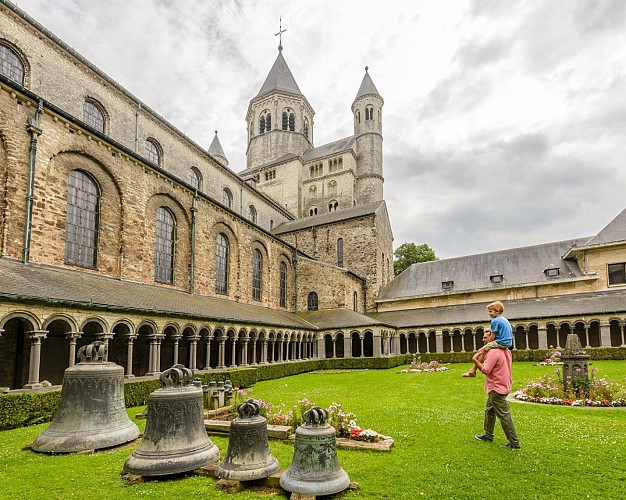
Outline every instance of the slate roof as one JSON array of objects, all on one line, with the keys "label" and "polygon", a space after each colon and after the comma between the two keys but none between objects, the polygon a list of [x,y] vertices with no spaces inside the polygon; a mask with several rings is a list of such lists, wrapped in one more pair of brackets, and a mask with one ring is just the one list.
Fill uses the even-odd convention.
[{"label": "slate roof", "polygon": [[226,156],[223,149],[220,140],[219,142],[218,133],[216,129],[215,134],[215,135],[212,141],[208,150],[208,153],[213,156],[226,158]]},{"label": "slate roof", "polygon": [[308,150],[302,157],[303,162],[306,163],[342,152],[354,149],[355,136],[351,136],[317,147]]},{"label": "slate roof", "polygon": [[350,309],[334,309],[332,310],[325,310],[311,311],[298,313],[299,317],[308,322],[323,330],[330,329],[343,329],[353,327],[357,327],[381,325],[387,324],[378,319],[360,314]]},{"label": "slate roof", "polygon": [[375,214],[381,207],[385,205],[385,201],[379,201],[374,203],[329,213],[326,213],[280,224],[271,232],[275,235],[278,235],[311,227],[318,226]]},{"label": "slate roof", "polygon": [[275,91],[282,91],[304,97],[299,88],[282,54],[282,47],[267,77],[257,95],[251,100],[255,100]]},{"label": "slate roof", "polygon": [[34,264],[24,264],[18,261],[0,258],[0,299],[41,302],[53,302],[57,305],[64,304],[81,307],[100,308],[138,313],[155,314],[190,317],[202,319],[292,328],[315,329],[312,324],[292,313],[241,303],[219,298],[191,294],[158,286],[128,282],[83,271],[79,271]]},{"label": "slate roof", "polygon": [[583,246],[585,247],[622,242],[626,242],[626,208],[621,213],[616,216],[612,221],[595,236],[588,240]]},{"label": "slate roof", "polygon": [[355,98],[355,102],[359,98],[365,95],[374,94],[380,96],[380,95],[373,82],[368,72],[368,67],[366,67],[366,72],[363,78],[362,82]]},{"label": "slate roof", "polygon": [[[518,321],[565,316],[592,316],[598,314],[616,313],[622,316],[626,311],[626,289],[616,291],[598,292],[561,296],[503,301],[505,308],[504,316],[511,321]],[[401,328],[418,327],[433,327],[439,325],[458,325],[474,323],[484,323],[488,326],[489,318],[486,311],[487,302],[480,303],[377,313],[368,314],[374,319]]]},{"label": "slate roof", "polygon": [[[447,293],[454,294],[473,291],[494,289],[536,284],[554,283],[584,277],[575,261],[566,260],[562,258],[573,245],[581,245],[590,238],[581,238],[532,246],[414,264],[382,288],[377,301],[394,300],[406,298],[439,295]],[[548,267],[560,267],[560,274],[556,277],[548,277],[543,271]],[[504,281],[500,284],[491,283],[490,276],[502,274]],[[448,291],[442,289],[443,281],[453,281],[453,288]]]}]

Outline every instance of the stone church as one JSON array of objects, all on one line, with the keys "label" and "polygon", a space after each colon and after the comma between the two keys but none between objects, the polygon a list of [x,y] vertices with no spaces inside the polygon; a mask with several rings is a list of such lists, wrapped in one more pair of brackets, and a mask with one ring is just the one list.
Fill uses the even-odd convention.
[{"label": "stone church", "polygon": [[503,299],[516,333],[515,349],[543,348],[561,345],[567,333],[578,332],[585,347],[624,346],[626,315],[626,211],[593,237],[416,265],[393,280],[393,235],[383,193],[383,99],[367,69],[351,103],[346,103],[346,120],[352,119],[354,134],[320,146],[314,145],[315,111],[300,90],[279,46],[277,58],[247,109],[247,168],[234,174],[216,133],[208,148],[195,142],[11,2],[0,0],[0,386],[12,389],[38,388],[43,380],[58,385],[66,368],[74,364],[77,348],[99,338],[108,343],[109,359],[123,366],[127,377],[152,376],[179,362],[197,371],[329,357],[371,357],[420,352],[472,351],[477,346],[486,322],[485,303]]}]

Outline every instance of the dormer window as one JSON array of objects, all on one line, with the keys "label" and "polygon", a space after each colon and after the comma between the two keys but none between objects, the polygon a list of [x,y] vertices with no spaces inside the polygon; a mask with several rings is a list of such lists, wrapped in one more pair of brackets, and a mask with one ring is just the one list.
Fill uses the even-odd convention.
[{"label": "dormer window", "polygon": [[442,289],[444,290],[448,290],[452,289],[454,285],[454,281],[452,280],[445,280],[447,281],[442,281]]},{"label": "dormer window", "polygon": [[560,274],[560,268],[552,265],[551,265],[545,269],[544,270],[544,274],[548,277],[558,277]]},{"label": "dormer window", "polygon": [[501,274],[495,274],[490,276],[490,281],[495,284],[499,284],[503,283],[503,275]]}]

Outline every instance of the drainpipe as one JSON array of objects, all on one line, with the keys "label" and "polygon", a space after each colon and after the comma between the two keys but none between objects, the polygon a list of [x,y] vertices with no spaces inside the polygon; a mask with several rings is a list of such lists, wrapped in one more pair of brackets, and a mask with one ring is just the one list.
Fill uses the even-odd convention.
[{"label": "drainpipe", "polygon": [[139,154],[139,117],[141,109],[141,103],[137,103],[136,114],[135,138],[135,153]]},{"label": "drainpipe", "polygon": [[197,197],[197,190],[196,190],[193,197],[192,201],[191,212],[191,237],[190,266],[189,293],[194,295],[194,286],[195,264],[195,250],[196,228]]},{"label": "drainpipe", "polygon": [[298,312],[298,269],[297,246],[297,235],[296,238],[296,246],[294,250],[293,249],[292,261],[294,268],[294,291],[295,307],[294,312]]},{"label": "drainpipe", "polygon": [[38,136],[43,132],[39,127],[39,118],[40,114],[43,110],[43,102],[40,98],[33,118],[29,117],[27,121],[28,125],[27,130],[31,135],[29,151],[29,176],[28,180],[26,214],[24,238],[23,261],[25,264],[29,262],[32,218],[34,183],[37,144]]}]

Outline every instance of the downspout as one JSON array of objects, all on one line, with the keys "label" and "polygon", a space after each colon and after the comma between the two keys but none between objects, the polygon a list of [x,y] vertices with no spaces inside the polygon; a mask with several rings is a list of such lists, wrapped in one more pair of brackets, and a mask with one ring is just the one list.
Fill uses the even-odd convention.
[{"label": "downspout", "polygon": [[31,135],[29,151],[29,174],[27,192],[26,216],[24,238],[23,263],[28,263],[30,255],[30,246],[32,219],[34,184],[34,179],[38,136],[43,132],[39,127],[39,118],[40,114],[43,110],[43,102],[40,98],[33,118],[29,117],[27,121],[28,125],[27,130]]},{"label": "downspout", "polygon": [[293,251],[292,261],[294,268],[294,297],[295,303],[294,312],[298,312],[298,264],[297,251],[298,253],[297,246],[297,235],[295,242],[296,247]]},{"label": "downspout", "polygon": [[190,267],[189,290],[189,294],[194,294],[194,290],[195,260],[195,250],[196,228],[197,197],[197,190],[196,190],[193,197],[192,201],[191,212],[191,231],[190,254]]},{"label": "downspout", "polygon": [[135,153],[139,154],[139,117],[141,109],[141,103],[137,103],[136,114],[135,135]]}]

